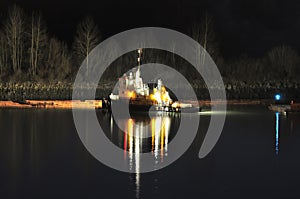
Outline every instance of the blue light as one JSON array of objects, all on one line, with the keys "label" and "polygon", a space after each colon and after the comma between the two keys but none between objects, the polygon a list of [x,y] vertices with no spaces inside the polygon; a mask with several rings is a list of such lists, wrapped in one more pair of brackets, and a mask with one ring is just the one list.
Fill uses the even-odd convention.
[{"label": "blue light", "polygon": [[279,101],[281,99],[281,95],[280,94],[276,94],[275,96],[275,100]]}]

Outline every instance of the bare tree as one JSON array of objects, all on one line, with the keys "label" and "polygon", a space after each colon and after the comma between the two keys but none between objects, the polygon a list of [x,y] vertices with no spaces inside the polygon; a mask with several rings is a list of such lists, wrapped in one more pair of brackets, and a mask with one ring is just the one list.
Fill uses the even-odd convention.
[{"label": "bare tree", "polygon": [[59,71],[58,78],[61,80],[68,78],[68,74],[69,76],[71,72],[71,56],[68,47],[65,43],[62,43],[61,50],[61,58],[59,67]]},{"label": "bare tree", "polygon": [[71,57],[66,44],[54,38],[51,38],[49,42],[48,54],[47,57],[46,66],[45,70],[46,70],[45,74],[46,74],[49,80],[61,80],[68,76],[70,74],[71,70]]},{"label": "bare tree", "polygon": [[10,9],[9,10],[8,15],[8,19],[4,25],[5,29],[6,38],[8,42],[9,51],[13,69],[13,72],[21,71],[23,60],[24,47],[25,37],[25,15],[22,9],[15,5]]},{"label": "bare tree", "polygon": [[199,58],[202,64],[205,62],[205,52],[206,50],[213,58],[215,54],[216,56],[217,54],[217,45],[214,27],[213,21],[212,17],[211,17],[206,13],[199,22],[194,22],[192,25],[191,29],[191,33],[190,33],[192,38],[201,44],[205,51],[202,51],[199,49],[197,53],[199,53]]},{"label": "bare tree", "polygon": [[8,46],[5,34],[1,31],[0,34],[0,74],[1,76],[4,72],[6,68],[7,70],[8,65],[8,61],[9,57],[8,52]]},{"label": "bare tree", "polygon": [[262,80],[264,79],[260,76],[263,75],[260,59],[255,59],[251,57],[250,57],[246,54],[242,54],[241,56],[232,60],[227,64],[226,69],[223,74],[227,79],[237,81],[250,82]]},{"label": "bare tree", "polygon": [[92,49],[96,47],[99,43],[101,39],[101,37],[99,29],[91,17],[87,17],[78,25],[74,42],[74,49],[75,53],[78,57],[80,59],[80,63],[85,58],[87,69],[87,74],[88,76],[89,64],[89,55]]},{"label": "bare tree", "polygon": [[47,59],[47,70],[50,70],[51,68],[55,68],[59,63],[60,56],[61,42],[54,38],[51,38],[49,42],[49,45]]},{"label": "bare tree", "polygon": [[45,27],[42,22],[42,18],[40,13],[33,13],[31,19],[31,25],[30,38],[31,42],[30,49],[30,57],[29,61],[30,65],[30,73],[35,76],[37,73],[37,69],[43,56],[42,50],[46,50],[44,49],[47,43],[47,31]]},{"label": "bare tree", "polygon": [[288,46],[277,46],[270,50],[265,57],[264,61],[265,67],[265,74],[270,74],[268,75],[272,78],[289,79],[296,78],[297,76],[296,72],[298,67],[300,63],[300,58],[297,52],[290,47]]}]

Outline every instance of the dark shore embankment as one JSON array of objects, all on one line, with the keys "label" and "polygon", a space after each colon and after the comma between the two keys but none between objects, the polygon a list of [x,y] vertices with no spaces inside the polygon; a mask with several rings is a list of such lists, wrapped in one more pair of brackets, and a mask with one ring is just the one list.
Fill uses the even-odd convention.
[{"label": "dark shore embankment", "polygon": [[[35,83],[4,83],[0,85],[0,101],[4,101],[8,100],[21,102],[27,99],[36,100],[68,100],[72,99],[73,84],[69,83],[43,84]],[[255,83],[251,84],[241,83],[227,83],[225,84],[227,99],[230,100],[238,100],[245,99],[249,100],[272,99],[275,93],[282,93],[283,97],[288,100],[293,99],[300,99],[300,83],[271,83]],[[96,94],[96,99],[101,99],[108,96],[110,94],[114,84],[108,83],[103,85],[98,86]],[[209,94],[206,88],[199,86],[193,86],[200,100],[209,100]],[[217,85],[214,89],[218,89]]]},{"label": "dark shore embankment", "polygon": [[[253,100],[270,99],[274,99],[274,95],[278,93],[282,95],[283,100],[300,100],[300,83],[292,82],[294,83],[288,82],[275,82],[253,83],[249,84],[242,82],[236,82],[234,83],[225,83],[226,94],[228,100]],[[203,88],[198,88],[196,86],[195,90],[198,95],[199,99],[209,99],[209,95],[207,89]]]},{"label": "dark shore embankment", "polygon": [[[33,100],[72,100],[73,84],[69,83],[46,84],[20,83],[6,83],[4,84],[0,84],[0,101],[7,101],[7,100],[20,102],[24,102],[28,99]],[[111,91],[110,86],[98,86],[96,94],[96,98],[100,99],[104,97],[108,96]]]}]

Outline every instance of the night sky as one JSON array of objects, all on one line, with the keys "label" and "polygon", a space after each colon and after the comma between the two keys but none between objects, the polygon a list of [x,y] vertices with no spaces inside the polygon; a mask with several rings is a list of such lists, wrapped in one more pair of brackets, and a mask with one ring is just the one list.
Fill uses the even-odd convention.
[{"label": "night sky", "polygon": [[174,29],[182,32],[186,32],[188,26],[194,21],[199,21],[204,12],[208,12],[214,19],[217,36],[221,49],[222,54],[226,57],[235,57],[240,55],[246,53],[252,56],[261,56],[273,47],[279,45],[286,44],[300,51],[300,1],[254,0],[249,1],[239,0],[167,0],[163,1],[157,0],[142,1],[132,0],[128,1],[122,0],[31,0],[0,0],[1,22],[5,18],[8,7],[15,3],[25,9],[27,14],[34,10],[40,10],[43,14],[45,20],[47,24],[50,34],[71,43],[77,23],[86,15],[92,15],[98,24],[105,38],[125,30],[138,27],[151,26],[156,26]]}]

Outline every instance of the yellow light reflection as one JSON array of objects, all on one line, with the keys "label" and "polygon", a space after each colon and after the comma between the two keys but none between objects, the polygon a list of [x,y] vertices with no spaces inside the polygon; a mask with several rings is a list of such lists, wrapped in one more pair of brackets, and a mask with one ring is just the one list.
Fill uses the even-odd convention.
[{"label": "yellow light reflection", "polygon": [[152,136],[152,142],[151,149],[152,153],[154,149],[155,133],[155,119],[152,118],[151,121],[151,136],[152,134],[151,138]]},{"label": "yellow light reflection", "polygon": [[129,167],[131,171],[132,170],[133,162],[133,121],[132,119],[128,119],[128,128],[127,126],[128,132],[128,143],[129,147],[128,145],[129,155],[129,165],[130,163]]},{"label": "yellow light reflection", "polygon": [[[171,119],[168,115],[162,114],[151,118],[150,123],[143,120],[142,121],[138,121],[131,119],[125,120],[125,129],[124,138],[124,159],[127,163],[126,156],[128,152],[128,159],[129,169],[134,171],[135,175],[135,183],[137,195],[139,195],[140,187],[140,155],[143,151],[143,149],[147,149],[152,151],[153,157],[154,164],[158,164],[164,160],[164,156],[167,156],[169,138]],[[147,134],[147,132],[151,132],[151,138],[143,138],[142,135]],[[151,141],[151,146],[149,145]]]}]

